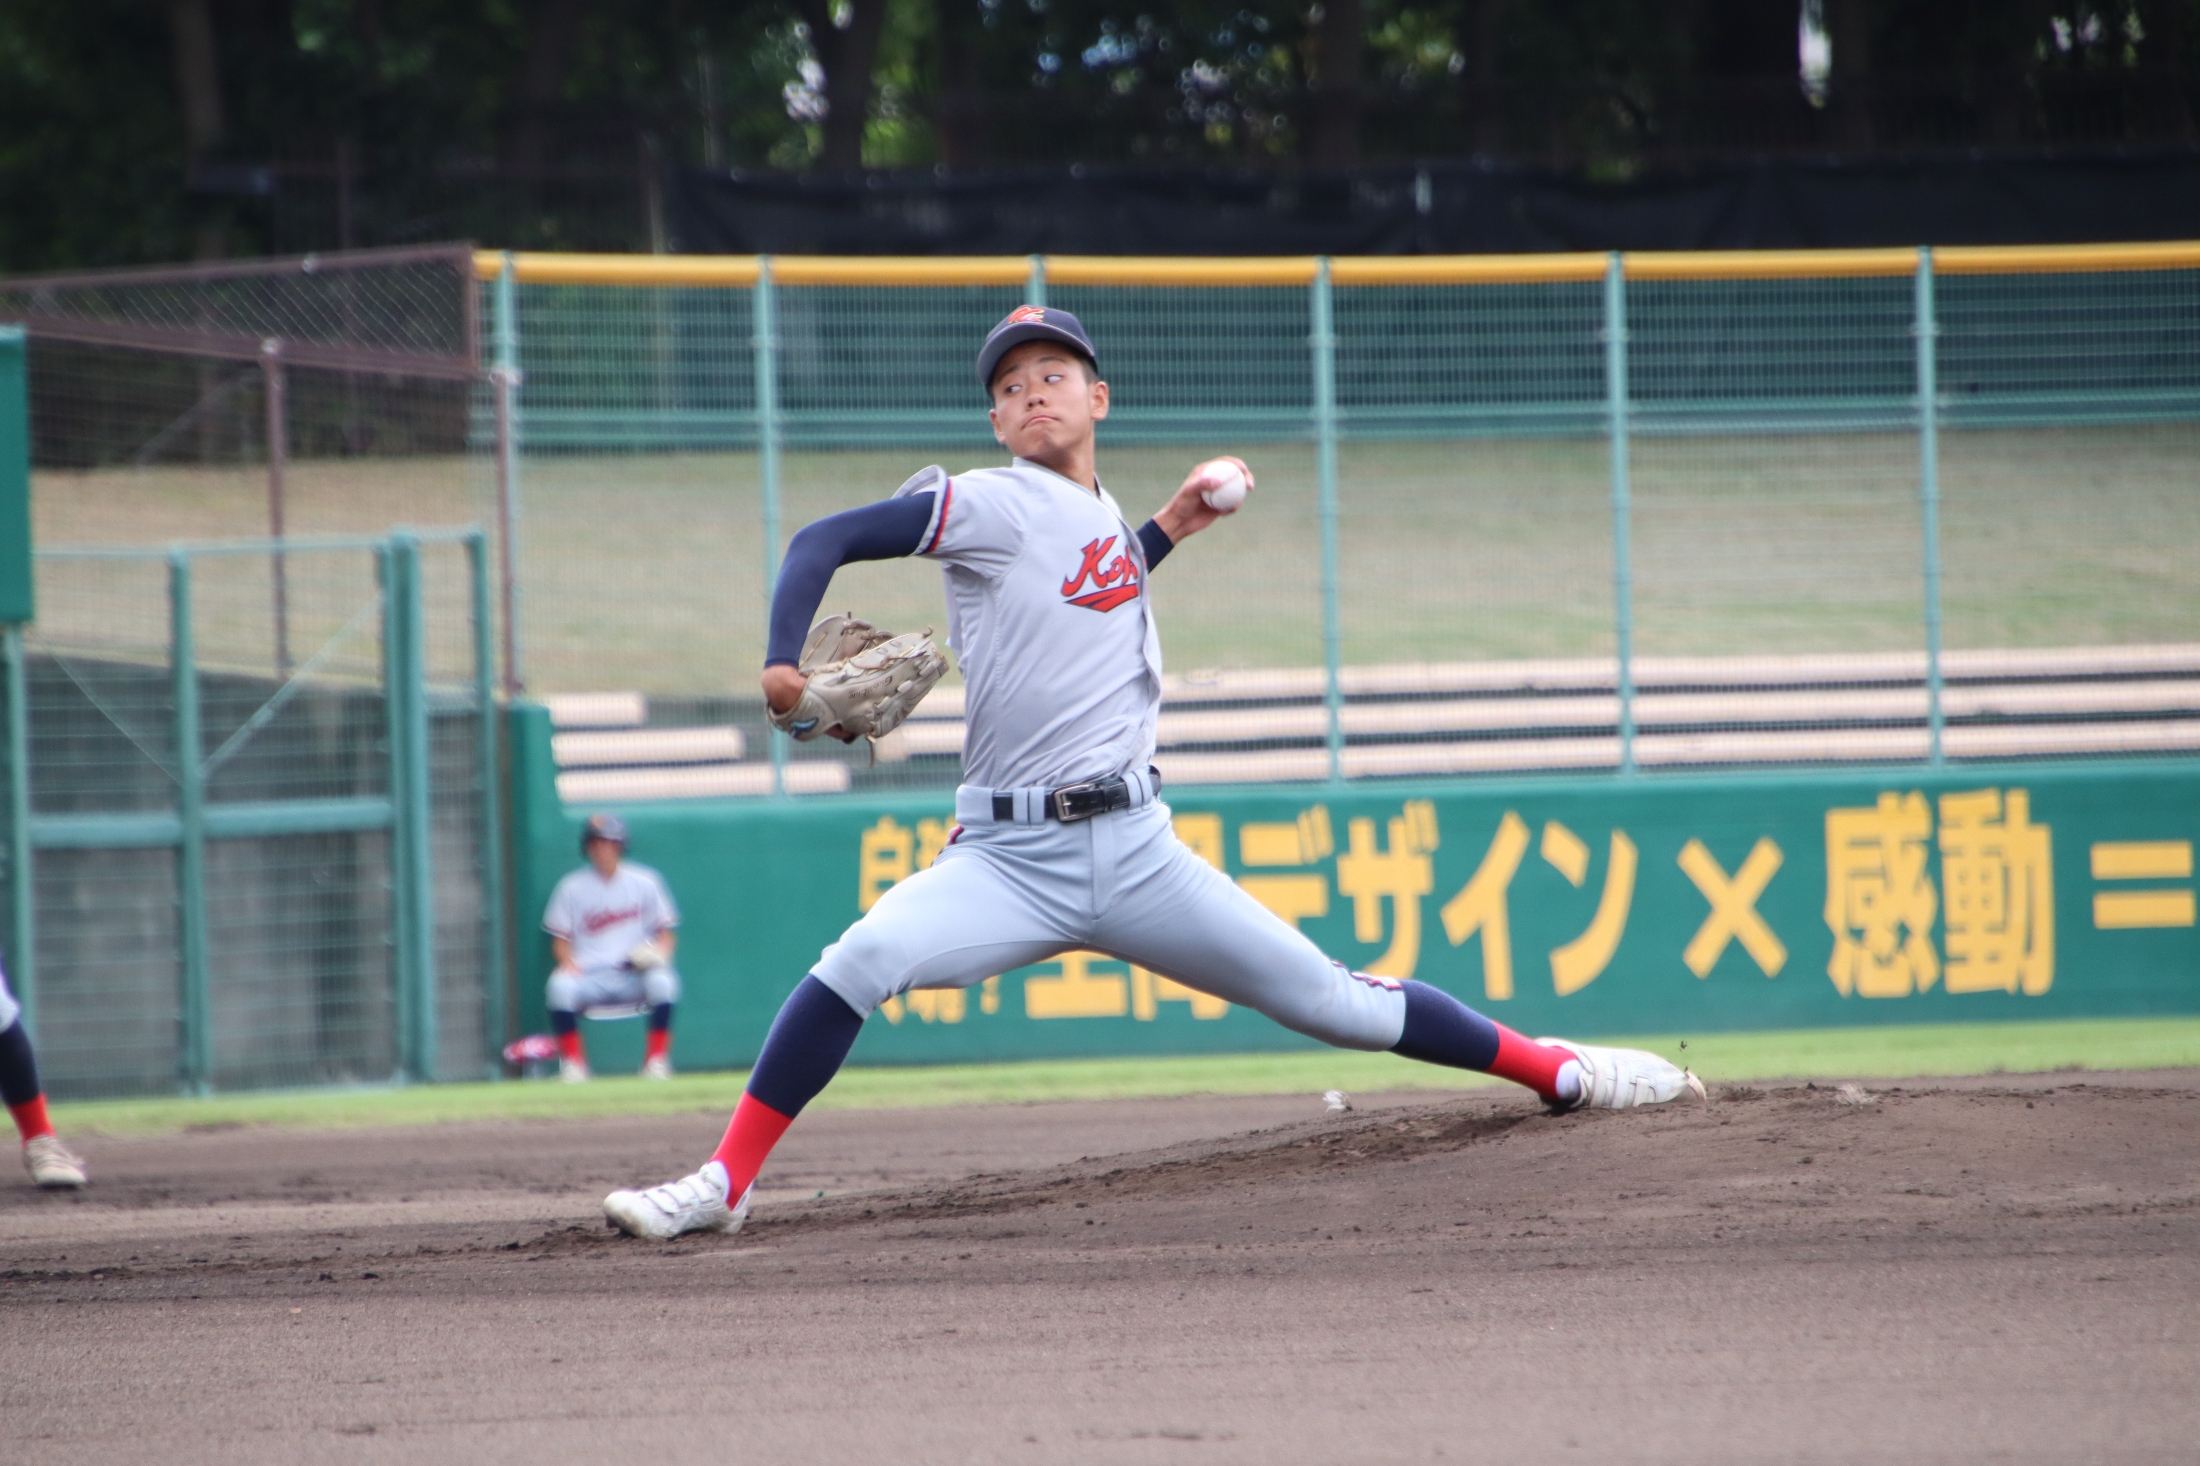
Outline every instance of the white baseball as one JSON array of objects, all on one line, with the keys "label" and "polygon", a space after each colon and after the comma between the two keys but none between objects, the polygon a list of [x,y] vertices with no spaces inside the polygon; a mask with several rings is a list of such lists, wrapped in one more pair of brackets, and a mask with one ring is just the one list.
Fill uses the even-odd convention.
[{"label": "white baseball", "polygon": [[1250,487],[1243,472],[1231,463],[1218,461],[1208,469],[1209,486],[1202,491],[1202,500],[1209,508],[1226,513],[1236,510],[1245,501]]}]

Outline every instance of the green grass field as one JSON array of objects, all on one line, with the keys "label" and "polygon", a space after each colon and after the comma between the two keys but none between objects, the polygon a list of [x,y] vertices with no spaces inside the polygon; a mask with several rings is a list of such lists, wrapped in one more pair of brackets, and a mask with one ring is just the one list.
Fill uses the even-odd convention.
[{"label": "green grass field", "polygon": [[[1612,1040],[1661,1052],[1696,1069],[1711,1083],[1782,1079],[1857,1079],[2200,1066],[2200,1017],[2014,1024],[1931,1025],[1716,1035],[1682,1040],[1668,1035]],[[904,1068],[850,1068],[837,1077],[813,1108],[850,1109],[1009,1104],[1194,1095],[1456,1090],[1500,1083],[1484,1076],[1434,1068],[1389,1055],[1327,1050],[1303,1053],[1143,1059],[1106,1059]],[[73,1132],[120,1136],[251,1125],[306,1129],[730,1111],[747,1078],[742,1072],[682,1075],[668,1083],[621,1077],[575,1086],[536,1082],[260,1093],[189,1099],[99,1101],[55,1105],[56,1122]]]},{"label": "green grass field", "polygon": [[[1641,439],[1633,453],[1636,649],[1641,655],[1852,651],[1922,645],[1915,439],[1901,434]],[[1347,662],[1595,654],[1612,648],[1607,450],[1598,440],[1479,439],[1346,443],[1340,465],[1343,650]],[[755,460],[748,454],[531,457],[523,479],[522,641],[530,686],[541,692],[632,687],[659,693],[747,692],[764,638],[763,554]],[[1953,647],[2191,640],[2200,621],[2200,578],[2190,574],[2190,546],[2200,538],[2200,425],[1948,432],[1942,438],[1946,640]],[[1319,533],[1313,451],[1305,444],[1235,443],[1222,423],[1210,448],[1104,448],[1101,472],[1134,522],[1155,508],[1191,463],[1213,451],[1242,451],[1260,479],[1251,509],[1162,569],[1154,584],[1172,668],[1315,665],[1321,658]],[[249,468],[40,472],[35,485],[41,544],[140,544],[265,533],[265,479]],[[292,534],[381,532],[393,524],[454,525],[491,519],[488,473],[479,459],[299,460],[289,474]],[[42,586],[42,636],[165,645],[161,565]],[[910,451],[788,454],[781,530],[878,497],[934,456],[958,470],[993,454]],[[831,598],[889,626],[942,625],[938,571],[906,561],[850,567],[837,578]],[[220,637],[237,639],[242,657],[265,656],[264,571],[241,568],[201,616],[202,662],[221,664]],[[339,626],[369,582],[362,562],[342,585],[294,587],[297,617]],[[431,578],[431,623],[463,647],[462,582]]]}]

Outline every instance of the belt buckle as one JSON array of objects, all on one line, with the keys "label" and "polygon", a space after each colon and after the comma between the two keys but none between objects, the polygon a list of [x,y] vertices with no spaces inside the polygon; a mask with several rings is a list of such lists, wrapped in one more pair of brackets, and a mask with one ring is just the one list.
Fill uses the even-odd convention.
[{"label": "belt buckle", "polygon": [[1073,797],[1095,794],[1099,791],[1102,781],[1095,780],[1076,785],[1066,786],[1050,791],[1047,797],[1056,820],[1063,823],[1079,822],[1090,819],[1105,810],[1105,800],[1098,800],[1091,808],[1074,808],[1072,802]]}]

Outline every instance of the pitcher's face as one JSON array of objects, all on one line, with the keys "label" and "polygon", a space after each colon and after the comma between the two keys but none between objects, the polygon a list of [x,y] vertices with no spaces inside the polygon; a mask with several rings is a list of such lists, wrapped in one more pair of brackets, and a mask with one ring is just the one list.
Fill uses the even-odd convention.
[{"label": "pitcher's face", "polygon": [[1029,341],[1009,350],[998,366],[992,385],[993,405],[989,415],[998,441],[1018,457],[1044,462],[1091,442],[1097,422],[1107,415],[1110,389],[1074,351],[1052,341]]}]

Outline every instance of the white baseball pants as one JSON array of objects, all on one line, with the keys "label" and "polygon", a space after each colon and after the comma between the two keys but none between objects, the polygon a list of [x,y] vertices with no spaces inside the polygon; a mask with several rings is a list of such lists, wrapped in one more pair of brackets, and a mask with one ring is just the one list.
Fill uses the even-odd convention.
[{"label": "white baseball pants", "polygon": [[546,986],[546,1004],[553,1011],[581,1012],[601,1006],[624,1006],[646,1002],[651,1007],[678,1002],[681,980],[669,964],[642,973],[623,967],[608,967],[577,974],[553,972]]},{"label": "white baseball pants", "polygon": [[973,816],[987,801],[957,799],[963,832],[928,868],[900,882],[821,956],[813,974],[864,1016],[888,999],[914,988],[956,988],[1075,949],[1093,949],[1139,965],[1203,992],[1258,1011],[1291,1029],[1340,1047],[1385,1051],[1400,1041],[1405,999],[1395,983],[1355,976],[1175,838],[1167,805],[1157,802],[1075,823],[996,823]]}]

